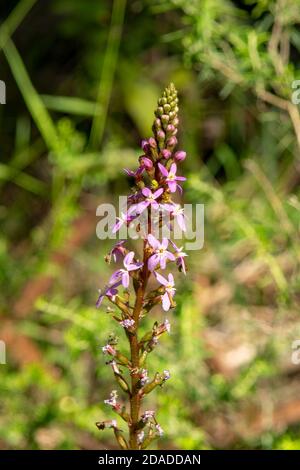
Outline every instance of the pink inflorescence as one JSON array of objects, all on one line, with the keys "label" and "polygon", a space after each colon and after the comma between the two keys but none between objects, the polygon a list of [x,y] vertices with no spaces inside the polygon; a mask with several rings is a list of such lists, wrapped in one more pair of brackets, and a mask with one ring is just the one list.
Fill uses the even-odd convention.
[{"label": "pink inflorescence", "polygon": [[[162,386],[170,377],[169,371],[165,370],[162,375],[156,375],[157,379],[151,379],[144,363],[146,356],[157,346],[160,335],[170,331],[170,323],[168,319],[159,325],[155,323],[152,330],[144,335],[142,339],[138,339],[138,331],[140,320],[155,306],[160,305],[165,312],[177,306],[174,299],[176,291],[174,277],[169,271],[170,265],[174,264],[180,272],[186,274],[185,258],[187,254],[168,237],[159,238],[150,226],[148,233],[142,234],[143,242],[143,252],[139,257],[134,251],[126,249],[126,241],[122,240],[117,243],[106,257],[107,261],[122,262],[122,266],[112,274],[108,283],[98,297],[97,308],[101,305],[104,299],[109,300],[120,311],[117,315],[115,308],[111,309],[113,317],[124,330],[129,340],[135,335],[138,341],[140,358],[137,366],[132,363],[132,358],[127,358],[118,351],[117,342],[109,342],[103,349],[103,353],[114,358],[110,363],[115,377],[121,388],[132,396],[133,390],[129,388],[122,369],[127,368],[134,385],[134,393],[139,394],[140,399],[145,396],[158,385]],[[126,175],[134,181],[133,191],[127,199],[127,207],[116,221],[112,231],[117,234],[124,225],[128,226],[141,215],[149,214],[153,211],[168,214],[172,232],[175,221],[182,231],[186,231],[184,210],[177,201],[172,200],[175,194],[182,193],[181,184],[187,179],[179,174],[179,164],[186,159],[186,153],[182,150],[176,151],[178,126],[178,101],[176,87],[171,83],[158,101],[153,128],[153,136],[141,143],[143,153],[138,159],[138,168],[134,170],[126,169]],[[140,447],[153,438],[163,435],[163,430],[156,421],[154,411],[148,410],[140,415],[140,423],[137,427],[136,441]],[[116,403],[117,394],[114,390],[109,399],[105,400],[128,424],[132,428],[132,417]],[[141,285],[151,277],[155,281],[154,288],[151,292],[143,292],[142,302],[138,304],[140,311],[136,311],[136,300]],[[130,448],[122,436],[122,440],[118,439],[122,448]],[[160,225],[163,218],[158,218]]]}]

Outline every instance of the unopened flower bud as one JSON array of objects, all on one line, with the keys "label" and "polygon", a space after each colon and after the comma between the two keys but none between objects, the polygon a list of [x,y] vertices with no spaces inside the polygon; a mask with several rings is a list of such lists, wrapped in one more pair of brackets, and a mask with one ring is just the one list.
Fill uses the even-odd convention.
[{"label": "unopened flower bud", "polygon": [[167,125],[169,121],[169,116],[166,114],[165,114],[161,116],[161,122],[165,125]]},{"label": "unopened flower bud", "polygon": [[154,120],[154,127],[156,130],[161,129],[161,119],[157,118]]},{"label": "unopened flower bud", "polygon": [[162,157],[166,159],[169,159],[171,157],[172,153],[170,150],[166,149],[162,149],[161,152]]},{"label": "unopened flower bud", "polygon": [[165,133],[161,130],[160,129],[157,133],[157,137],[159,142],[163,142],[165,139]]},{"label": "unopened flower bud", "polygon": [[161,107],[158,107],[156,111],[155,112],[155,113],[157,117],[161,117],[164,113],[164,108],[160,106]]},{"label": "unopened flower bud", "polygon": [[141,143],[141,147],[144,152],[147,153],[148,150],[149,152],[149,142],[147,140],[143,139]]},{"label": "unopened flower bud", "polygon": [[172,148],[176,146],[177,142],[177,140],[175,136],[173,136],[169,138],[167,142],[167,147]]},{"label": "unopened flower bud", "polygon": [[177,131],[177,130],[173,124],[169,124],[167,127],[166,131],[168,136],[176,135]]},{"label": "unopened flower bud", "polygon": [[114,433],[117,441],[122,449],[124,450],[128,449],[128,447],[127,443],[122,434],[122,431],[117,428],[114,428]]},{"label": "unopened flower bud", "polygon": [[158,148],[157,147],[157,145],[156,140],[152,137],[150,137],[148,141],[149,146],[154,149]]},{"label": "unopened flower bud", "polygon": [[181,161],[185,160],[186,156],[186,152],[181,150],[175,153],[174,158],[177,161]]}]

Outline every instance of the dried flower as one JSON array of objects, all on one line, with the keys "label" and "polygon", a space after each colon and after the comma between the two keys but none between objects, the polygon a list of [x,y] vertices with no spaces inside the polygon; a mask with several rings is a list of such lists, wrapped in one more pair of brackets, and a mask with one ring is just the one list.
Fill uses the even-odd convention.
[{"label": "dried flower", "polygon": [[146,383],[150,382],[149,381],[148,373],[147,369],[142,369],[140,373],[140,382],[143,387]]},{"label": "dried flower", "polygon": [[154,418],[155,414],[156,413],[152,410],[148,410],[146,411],[142,414],[141,418],[144,423],[148,422],[149,420]]},{"label": "dried flower", "polygon": [[113,356],[116,356],[117,353],[114,347],[109,344],[108,344],[103,347],[102,348],[103,353],[105,354],[109,354]]},{"label": "dried flower", "polygon": [[118,395],[116,390],[113,390],[110,395],[110,398],[105,400],[104,399],[104,403],[109,405],[113,407],[113,408],[117,406],[117,401]]},{"label": "dried flower", "polygon": [[145,434],[143,430],[141,432],[140,430],[137,434],[137,438],[138,444],[142,444],[142,443],[144,439]]},{"label": "dried flower", "polygon": [[165,381],[169,380],[171,376],[169,371],[168,370],[164,370],[163,372],[163,376],[164,380]]},{"label": "dried flower", "polygon": [[124,328],[129,329],[134,326],[135,322],[133,319],[126,319],[122,321],[120,321],[120,326],[121,324]]},{"label": "dried flower", "polygon": [[164,433],[164,432],[160,425],[157,423],[155,426],[156,432],[159,437],[162,437]]}]

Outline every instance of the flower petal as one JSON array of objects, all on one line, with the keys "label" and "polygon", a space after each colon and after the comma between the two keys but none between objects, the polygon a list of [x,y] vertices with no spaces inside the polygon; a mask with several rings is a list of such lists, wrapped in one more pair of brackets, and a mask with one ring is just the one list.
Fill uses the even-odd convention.
[{"label": "flower petal", "polygon": [[161,247],[165,249],[167,249],[168,245],[168,240],[165,236],[162,240]]},{"label": "flower petal", "polygon": [[168,171],[162,164],[158,163],[158,166],[160,170],[162,175],[166,177],[168,176]]},{"label": "flower petal", "polygon": [[169,283],[173,286],[174,286],[174,278],[172,273],[169,273],[168,278]]},{"label": "flower petal", "polygon": [[164,191],[163,188],[158,188],[160,189],[156,190],[153,194],[154,199],[157,199],[163,192]]},{"label": "flower petal", "polygon": [[157,272],[155,272],[155,276],[158,282],[162,285],[166,286],[168,285],[168,281],[161,275]]},{"label": "flower petal", "polygon": [[125,267],[128,269],[128,266],[132,263],[134,256],[134,252],[132,251],[128,253],[125,257],[123,262]]},{"label": "flower petal", "polygon": [[153,272],[156,267],[159,261],[159,258],[157,254],[155,254],[151,256],[148,261],[148,269]]},{"label": "flower petal", "polygon": [[122,278],[122,284],[124,288],[128,288],[129,284],[129,274],[126,270],[124,273],[123,271]]},{"label": "flower petal", "polygon": [[170,192],[175,193],[173,192],[177,192],[176,191],[177,184],[175,180],[171,180],[173,181],[168,181],[168,185]]},{"label": "flower petal", "polygon": [[164,311],[168,311],[170,309],[170,305],[171,305],[169,297],[167,291],[162,297],[162,306]]},{"label": "flower petal", "polygon": [[142,194],[146,197],[148,197],[152,195],[152,193],[150,189],[146,187],[142,189]]},{"label": "flower petal", "polygon": [[170,168],[170,173],[175,174],[175,176],[177,171],[177,167],[176,163],[172,163],[171,167]]},{"label": "flower petal", "polygon": [[160,244],[159,243],[157,239],[151,234],[149,234],[147,240],[148,238],[148,243],[155,249],[159,247]]}]

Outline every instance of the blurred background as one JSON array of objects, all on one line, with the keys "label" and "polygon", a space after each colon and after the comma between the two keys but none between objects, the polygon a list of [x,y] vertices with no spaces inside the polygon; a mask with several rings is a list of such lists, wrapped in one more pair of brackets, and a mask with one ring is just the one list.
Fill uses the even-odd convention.
[{"label": "blurred background", "polygon": [[1,138],[0,187],[0,296],[1,308],[0,339],[6,343],[7,363],[0,366],[0,449],[96,449],[115,448],[111,431],[98,432],[94,422],[114,417],[103,403],[115,385],[100,350],[113,326],[105,310],[95,310],[97,291],[109,277],[111,270],[103,260],[112,243],[96,239],[96,207],[102,202],[113,202],[119,193],[126,194],[130,186],[121,168],[135,168],[141,137],[150,137],[154,106],[163,89],[172,79],[180,93],[180,146],[189,154],[182,167],[187,177],[183,202],[205,203],[205,246],[200,252],[190,252],[188,275],[178,283],[176,311],[170,313],[173,334],[163,340],[149,361],[151,371],[170,369],[172,378],[162,392],[150,396],[146,407],[158,409],[158,419],[166,433],[156,445],[168,449],[245,449],[300,449],[300,359],[291,346],[300,336],[299,311],[300,290],[299,247],[300,203],[300,108],[292,102],[292,81],[300,77],[300,1],[291,0],[50,0],[1,1],[0,52],[0,79],[6,82],[6,105],[0,105]]}]

